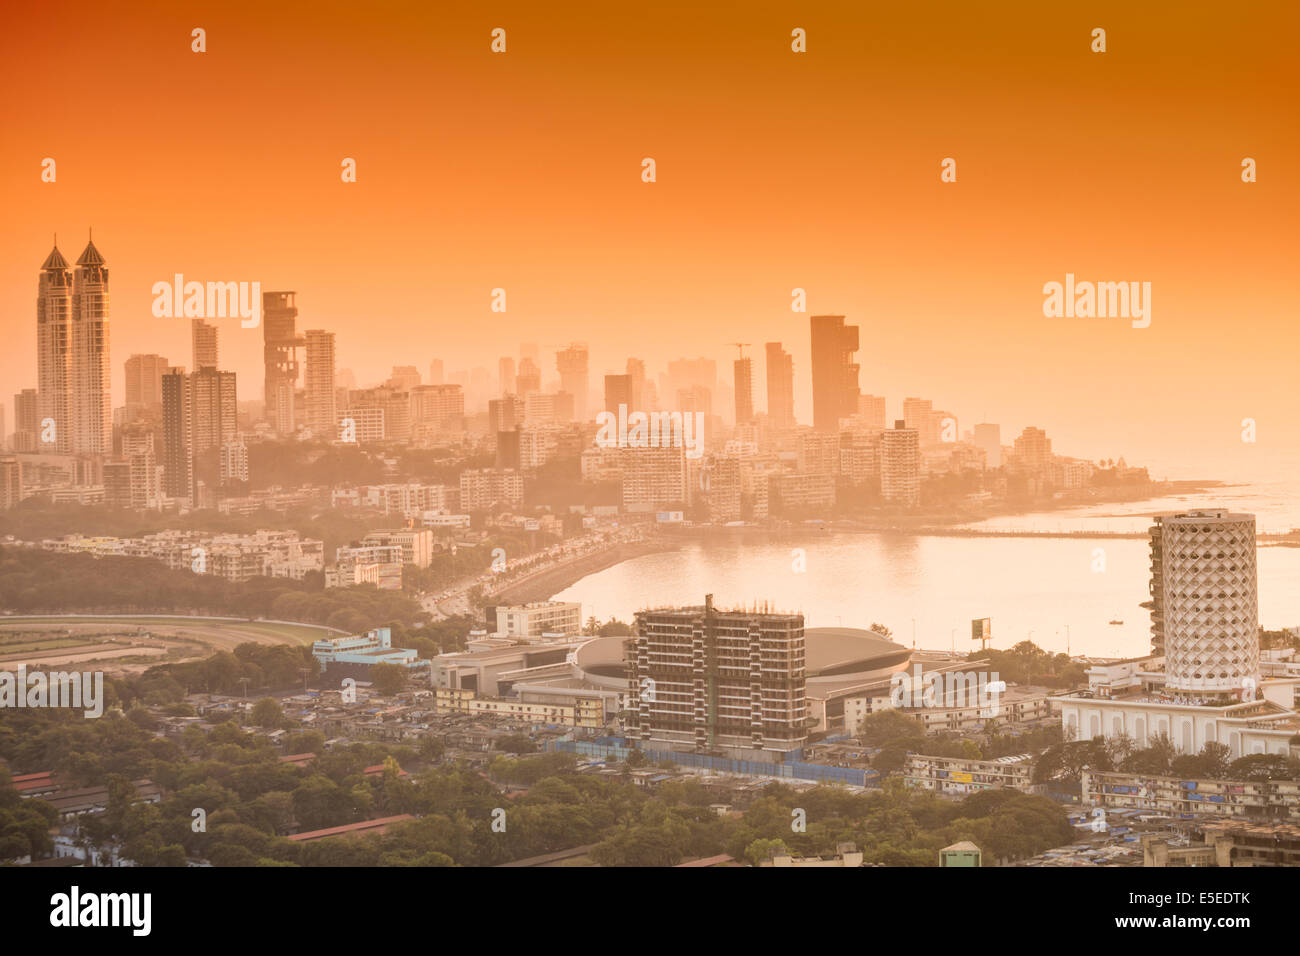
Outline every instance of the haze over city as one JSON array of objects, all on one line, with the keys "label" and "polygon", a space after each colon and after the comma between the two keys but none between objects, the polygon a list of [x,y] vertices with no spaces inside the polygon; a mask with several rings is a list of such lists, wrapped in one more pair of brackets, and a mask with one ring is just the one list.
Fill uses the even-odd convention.
[{"label": "haze over city", "polygon": [[[519,342],[590,344],[593,373],[620,371],[628,354],[657,367],[676,357],[732,358],[729,341],[786,341],[796,363],[796,412],[809,411],[805,316],[790,313],[791,289],[806,289],[809,313],[843,314],[863,329],[862,390],[892,399],[925,394],[969,421],[1043,426],[1083,457],[1126,454],[1169,476],[1253,479],[1284,473],[1299,439],[1289,354],[1295,342],[1293,297],[1285,283],[1296,204],[1296,125],[1279,121],[1295,67],[1281,49],[1297,26],[1294,8],[1264,6],[1247,23],[1193,14],[1173,19],[1113,6],[1122,35],[1101,59],[1071,38],[1089,22],[1067,12],[1032,9],[991,23],[969,10],[919,22],[902,13],[829,8],[806,19],[813,56],[781,56],[786,14],[763,6],[742,17],[657,4],[632,26],[594,5],[564,23],[521,9],[506,58],[466,41],[492,25],[470,11],[392,11],[380,22],[345,4],[325,4],[310,18],[259,9],[257,31],[242,26],[246,4],[213,9],[204,57],[159,39],[189,23],[180,11],[90,9],[68,19],[48,5],[17,12],[3,41],[9,139],[31,145],[0,157],[5,206],[13,227],[0,236],[0,322],[11,345],[0,358],[5,394],[33,384],[32,277],[56,231],[69,249],[93,228],[114,267],[113,391],[122,395],[121,360],[133,353],[183,354],[189,323],[151,317],[151,285],[174,274],[298,290],[304,327],[335,330],[341,365],[374,384],[396,364],[492,367]],[[1082,278],[1151,281],[1155,321],[1144,330],[1115,319],[1045,319],[1041,287],[1070,271]],[[226,366],[257,382],[260,334],[223,327]],[[95,109],[70,122],[50,105],[83,98],[82,69],[95,76]],[[1188,361],[1214,362],[1214,387],[1186,387]],[[57,29],[61,41],[32,69],[21,52]],[[1239,165],[1247,155],[1259,163],[1258,182],[1243,185]],[[1259,422],[1257,445],[1241,446],[1241,419]],[[41,157],[58,160],[58,184],[40,181]],[[958,182],[940,183],[939,161],[956,158]],[[357,159],[357,182],[339,182],[342,158]],[[493,288],[508,290],[508,312],[489,311]],[[645,156],[658,162],[657,182],[640,181]],[[108,68],[121,55],[133,69]]]},{"label": "haze over city", "polygon": [[[1299,4],[855,3],[449,4],[59,2],[9,12],[0,39],[0,343],[0,932],[26,950],[27,931],[93,928],[167,942],[375,944],[391,926],[428,935],[448,921],[430,902],[451,898],[467,945],[527,947],[579,927],[597,944],[646,913],[670,945],[709,927],[801,956],[835,933],[916,945],[918,899],[936,912],[933,946],[978,939],[1032,947],[1144,928],[1232,931],[1293,926],[1293,891],[1275,869],[1300,866],[1300,410],[1295,265],[1300,222]],[[743,884],[703,902],[647,868],[888,868],[890,873],[818,884],[757,921]],[[686,921],[657,913],[689,900]]]}]

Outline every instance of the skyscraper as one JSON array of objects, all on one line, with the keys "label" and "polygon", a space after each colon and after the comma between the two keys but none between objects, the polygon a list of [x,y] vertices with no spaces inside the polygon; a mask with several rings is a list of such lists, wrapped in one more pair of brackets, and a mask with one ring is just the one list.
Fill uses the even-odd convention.
[{"label": "skyscraper", "polygon": [[72,271],[56,246],[43,263],[38,285],[37,316],[38,380],[38,448],[44,451],[79,454],[109,454],[112,442],[109,362],[109,332],[108,269],[100,253],[90,241]]},{"label": "skyscraper", "polygon": [[295,395],[299,373],[298,348],[304,345],[304,339],[296,334],[296,292],[263,292],[262,313],[264,344],[264,416],[278,434],[292,434],[297,424],[296,399]]},{"label": "skyscraper", "polygon": [[626,406],[629,412],[637,410],[633,402],[632,391],[632,376],[625,374],[606,374],[604,380],[604,402],[603,409],[617,416],[620,404]]},{"label": "skyscraper", "polygon": [[920,446],[918,433],[915,429],[907,428],[903,420],[895,421],[895,427],[882,433],[881,456],[881,496],[887,502],[905,508],[914,508],[920,505]]},{"label": "skyscraper", "polygon": [[1013,444],[1014,464],[1017,470],[1032,476],[1040,477],[1046,474],[1053,458],[1051,441],[1047,436],[1045,430],[1031,426],[1025,428],[1020,436],[1015,439]]},{"label": "skyscraper", "polygon": [[218,331],[216,326],[199,319],[192,319],[192,349],[193,367],[196,371],[203,368],[218,368]]},{"label": "skyscraper", "polygon": [[561,383],[561,390],[572,395],[574,399],[574,417],[577,422],[588,422],[588,396],[589,392],[588,351],[585,346],[576,344],[556,352],[556,361]]},{"label": "skyscraper", "polygon": [[859,383],[859,365],[851,359],[859,347],[859,330],[857,326],[844,325],[844,316],[811,316],[811,355],[814,429],[834,431],[838,429],[840,419],[854,414],[858,411]]},{"label": "skyscraper", "polygon": [[752,358],[742,357],[734,361],[735,420],[737,425],[751,423],[754,419]]},{"label": "skyscraper", "polygon": [[304,398],[306,423],[314,438],[331,440],[337,436],[335,360],[335,333],[319,330],[308,330],[305,334],[305,357]]},{"label": "skyscraper", "polygon": [[109,322],[109,271],[104,259],[91,241],[87,246],[77,261],[74,273],[72,310],[73,322],[71,375],[73,419],[74,428],[71,449],[76,454],[112,454],[112,424]]},{"label": "skyscraper", "polygon": [[1259,650],[1255,515],[1221,510],[1204,510],[1156,516],[1149,531],[1151,559],[1150,603],[1152,651],[1165,657],[1166,688],[1174,692],[1239,696],[1259,680]]},{"label": "skyscraper", "polygon": [[444,384],[445,380],[444,375],[444,364],[442,359],[433,359],[430,364],[430,370],[429,385],[439,385]]},{"label": "skyscraper", "polygon": [[1000,425],[992,423],[976,423],[973,429],[973,443],[985,452],[987,468],[999,468],[1001,463]]},{"label": "skyscraper", "polygon": [[54,442],[41,442],[38,446],[43,450],[67,453],[71,447],[70,407],[71,313],[72,277],[68,264],[56,246],[44,262],[39,280],[37,310],[38,372],[38,406],[36,435],[39,443],[42,421],[52,421],[55,428]]},{"label": "skyscraper", "polygon": [[628,407],[634,410],[649,411],[646,393],[646,372],[644,360],[630,356],[626,363],[625,370],[631,381],[631,399]]},{"label": "skyscraper", "polygon": [[859,396],[858,413],[866,427],[884,429],[887,423],[886,410],[886,400],[884,396],[866,395]]},{"label": "skyscraper", "polygon": [[161,407],[162,399],[161,387],[162,377],[169,369],[169,363],[165,357],[155,354],[132,354],[124,364],[125,378],[125,405],[133,419],[141,413],[157,414]]},{"label": "skyscraper", "polygon": [[499,391],[501,395],[513,394],[516,388],[515,381],[516,376],[514,359],[508,356],[499,358],[498,367]]},{"label": "skyscraper", "polygon": [[936,437],[933,431],[933,401],[916,397],[906,397],[903,403],[903,419],[907,428],[916,430],[920,441],[922,445],[929,445],[934,443]]},{"label": "skyscraper", "polygon": [[191,397],[188,378],[183,366],[170,370],[162,376],[162,389],[163,429],[161,462],[163,470],[162,493],[171,498],[188,499],[192,493],[193,473],[190,436],[191,422]]},{"label": "skyscraper", "polygon": [[14,452],[32,453],[37,450],[39,427],[39,402],[37,390],[28,388],[14,395],[14,421],[13,448]]},{"label": "skyscraper", "polygon": [[780,342],[769,342],[765,344],[766,354],[767,412],[769,424],[775,428],[791,428],[795,423],[793,408],[793,364],[791,355],[784,350]]},{"label": "skyscraper", "polygon": [[163,491],[167,496],[187,499],[193,504],[198,504],[198,482],[205,481],[212,487],[218,483],[220,471],[220,448],[237,437],[237,406],[236,373],[206,368],[187,374],[183,368],[175,368],[163,376]]},{"label": "skyscraper", "polygon": [[520,361],[516,378],[516,386],[517,394],[522,398],[526,399],[529,394],[539,392],[541,387],[541,376],[540,369],[532,358],[523,357]]}]

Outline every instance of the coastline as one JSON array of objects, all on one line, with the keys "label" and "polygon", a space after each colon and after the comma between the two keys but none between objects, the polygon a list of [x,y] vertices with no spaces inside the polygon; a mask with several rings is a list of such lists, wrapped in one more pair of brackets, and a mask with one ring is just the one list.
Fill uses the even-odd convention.
[{"label": "coastline", "polygon": [[[1117,494],[1084,496],[1034,502],[1030,507],[1013,506],[972,513],[892,516],[885,520],[828,519],[820,522],[788,524],[780,527],[761,526],[665,525],[649,540],[623,545],[543,571],[494,593],[493,600],[506,605],[548,600],[588,576],[640,556],[679,550],[686,545],[702,542],[754,544],[804,540],[836,534],[893,534],[927,536],[1057,538],[1061,537],[1146,539],[1145,532],[1046,532],[968,529],[959,526],[984,519],[1109,504],[1125,504],[1175,495],[1196,493],[1235,486],[1230,482],[1211,480],[1177,480],[1155,482]],[[1300,546],[1283,534],[1270,541],[1261,541],[1261,545]]]},{"label": "coastline", "polygon": [[492,600],[497,603],[514,605],[547,600],[586,577],[634,558],[656,553],[679,550],[681,543],[657,537],[651,540],[618,545],[608,550],[579,558],[556,567],[546,569],[493,593]]}]

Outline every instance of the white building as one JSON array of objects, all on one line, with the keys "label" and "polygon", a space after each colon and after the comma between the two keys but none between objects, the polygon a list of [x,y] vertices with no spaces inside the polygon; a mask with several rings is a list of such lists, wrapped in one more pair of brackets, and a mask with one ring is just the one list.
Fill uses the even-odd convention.
[{"label": "white building", "polygon": [[581,617],[582,607],[579,602],[545,601],[512,606],[501,606],[496,609],[497,636],[523,641],[539,640],[546,634],[573,636],[581,633],[582,621]]}]

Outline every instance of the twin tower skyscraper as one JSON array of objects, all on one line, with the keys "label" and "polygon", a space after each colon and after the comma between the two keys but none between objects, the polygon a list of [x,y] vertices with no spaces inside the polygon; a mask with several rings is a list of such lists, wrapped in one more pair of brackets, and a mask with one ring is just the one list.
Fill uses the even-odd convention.
[{"label": "twin tower skyscraper", "polygon": [[110,387],[109,294],[109,271],[102,255],[90,240],[72,270],[57,247],[57,243],[41,267],[37,307],[38,390],[37,401],[37,446],[40,450],[62,454],[110,454],[112,450],[112,417]]}]

